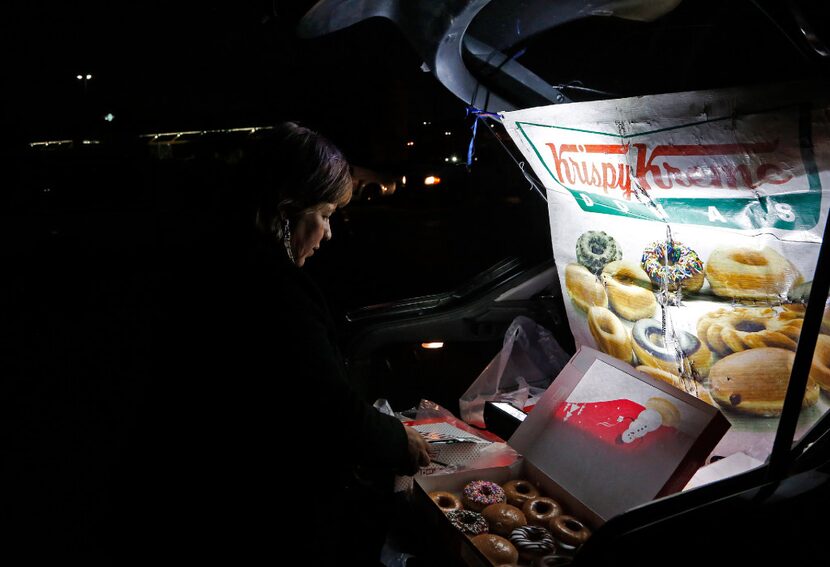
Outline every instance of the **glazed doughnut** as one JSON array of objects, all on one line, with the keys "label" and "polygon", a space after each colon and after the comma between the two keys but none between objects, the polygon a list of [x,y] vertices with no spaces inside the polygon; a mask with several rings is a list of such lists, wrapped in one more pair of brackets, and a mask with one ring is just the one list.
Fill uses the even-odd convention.
[{"label": "glazed doughnut", "polygon": [[520,558],[526,561],[531,561],[537,558],[550,555],[555,553],[555,542],[548,529],[538,526],[525,526],[514,529],[510,534],[509,538],[511,542],[517,550]]},{"label": "glazed doughnut", "polygon": [[637,370],[651,377],[669,384],[696,397],[709,404],[714,406],[715,403],[708,391],[698,382],[690,378],[684,378],[669,372],[657,368],[641,365],[636,367]]},{"label": "glazed doughnut", "polygon": [[522,511],[516,507],[506,503],[491,504],[483,510],[482,514],[488,523],[490,532],[507,537],[515,528],[526,525],[527,521]]},{"label": "glazed doughnut", "polygon": [[537,559],[532,562],[531,567],[563,567],[572,563],[573,559],[570,555],[561,555],[556,554],[552,555],[546,556]]},{"label": "glazed doughnut", "polygon": [[626,329],[616,315],[607,308],[595,306],[588,309],[588,327],[597,344],[599,350],[625,362],[632,362],[632,348],[631,339]]},{"label": "glazed doughnut", "polygon": [[566,515],[561,515],[552,519],[550,523],[550,530],[554,537],[558,541],[564,546],[576,547],[584,543],[591,536],[591,531],[581,522],[572,516]]},{"label": "glazed doughnut", "polygon": [[664,339],[662,325],[659,321],[652,319],[642,319],[636,322],[632,330],[632,344],[633,350],[641,364],[676,374],[700,379],[708,375],[712,362],[712,353],[699,339],[690,333],[680,330],[676,334],[677,342],[676,346],[669,346]]},{"label": "glazed doughnut", "polygon": [[447,513],[448,512],[462,509],[462,503],[460,499],[452,493],[444,491],[429,492],[429,496],[443,512]]},{"label": "glazed doughnut", "polygon": [[572,263],[567,265],[565,271],[565,280],[567,293],[576,307],[583,311],[587,311],[590,307],[595,306],[608,307],[608,299],[605,288],[595,275],[579,264]]},{"label": "glazed doughnut", "polygon": [[502,485],[508,503],[520,509],[527,500],[539,496],[539,492],[534,485],[527,481],[523,480],[511,480]]},{"label": "glazed doughnut", "polygon": [[609,303],[615,312],[625,319],[633,321],[653,316],[657,308],[657,304],[648,275],[634,262],[621,260],[610,263],[603,268],[602,281],[606,288]]},{"label": "glazed doughnut", "polygon": [[472,537],[472,544],[494,565],[515,565],[518,560],[518,553],[515,547],[506,539],[500,536],[492,534],[485,534]]},{"label": "glazed doughnut", "polygon": [[456,510],[447,513],[446,515],[452,526],[466,535],[472,536],[487,533],[489,528],[487,522],[483,516],[479,513],[468,510]]},{"label": "glazed doughnut", "polygon": [[576,245],[576,258],[578,263],[584,266],[590,271],[594,273],[599,273],[605,265],[613,261],[622,259],[622,253],[614,238],[601,231],[587,231],[578,238]]},{"label": "glazed doughnut", "polygon": [[830,391],[830,336],[823,334],[819,334],[817,340],[810,375],[818,384],[820,388],[826,391]]},{"label": "glazed doughnut", "polygon": [[762,249],[721,247],[711,253],[705,267],[705,275],[715,295],[731,298],[763,300],[772,300],[786,298],[791,289],[803,281],[801,274],[789,261],[774,250],[768,247]]},{"label": "glazed doughnut", "polygon": [[[728,355],[713,365],[709,377],[712,396],[722,407],[740,412],[764,416],[775,416],[781,414],[795,354],[785,349],[764,347],[747,350]],[[813,406],[818,400],[820,390],[811,370],[801,407]]]},{"label": "glazed doughnut", "polygon": [[462,492],[462,502],[465,508],[476,512],[480,512],[489,505],[506,502],[505,495],[503,490],[498,484],[488,481],[480,480],[468,483],[464,488]]},{"label": "glazed doughnut", "polygon": [[[664,281],[668,290],[673,291],[680,287],[691,292],[696,292],[700,290],[704,281],[703,264],[695,251],[678,241],[655,241],[644,250],[641,263],[644,270],[658,289],[661,289]],[[665,253],[668,244],[668,254]]]},{"label": "glazed doughnut", "polygon": [[795,351],[802,326],[804,313],[803,309],[786,307],[780,310],[767,307],[751,307],[721,308],[704,316],[697,322],[697,336],[706,341],[710,349],[722,356],[752,348],[769,347],[783,348]]},{"label": "glazed doughnut", "polygon": [[652,409],[661,415],[661,425],[669,427],[676,427],[680,423],[681,417],[680,413],[676,406],[670,401],[662,397],[651,397],[646,401],[645,406],[648,409]]},{"label": "glazed doughnut", "polygon": [[539,497],[528,500],[524,505],[522,510],[526,517],[529,524],[541,526],[547,526],[551,518],[562,514],[562,507],[558,502],[550,498],[544,497]]}]

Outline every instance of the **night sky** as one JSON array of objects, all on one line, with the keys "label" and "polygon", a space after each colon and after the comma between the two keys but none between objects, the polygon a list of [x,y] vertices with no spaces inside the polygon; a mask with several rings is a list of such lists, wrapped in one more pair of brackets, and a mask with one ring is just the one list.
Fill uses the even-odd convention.
[{"label": "night sky", "polygon": [[[0,30],[5,66],[3,121],[7,128],[7,141],[26,142],[71,137],[82,120],[96,131],[104,127],[123,134],[261,125],[288,118],[301,120],[329,135],[357,161],[381,160],[390,140],[404,140],[410,127],[423,119],[464,121],[464,106],[419,67],[421,62],[396,28],[384,20],[369,21],[323,38],[304,40],[296,38],[296,24],[313,2],[260,1],[240,3],[225,0],[169,2],[155,0],[129,4],[22,1],[6,4]],[[77,74],[94,76],[89,82],[76,80]],[[110,112],[116,118],[106,125],[103,117]]]}]

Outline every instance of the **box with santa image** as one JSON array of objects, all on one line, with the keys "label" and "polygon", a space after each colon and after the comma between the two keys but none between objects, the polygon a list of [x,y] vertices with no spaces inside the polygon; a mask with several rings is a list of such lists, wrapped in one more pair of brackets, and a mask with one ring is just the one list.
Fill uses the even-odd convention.
[{"label": "box with santa image", "polygon": [[[515,560],[521,566],[548,555],[574,556],[590,533],[614,516],[668,494],[679,492],[702,465],[730,426],[719,410],[695,397],[640,372],[613,357],[584,346],[578,350],[510,439],[508,444],[523,457],[509,467],[470,470],[444,475],[416,477],[416,500],[443,540],[449,553],[469,565],[486,565]],[[465,511],[482,513],[484,524],[475,515],[449,511],[454,496]],[[487,536],[478,537],[475,531],[486,524]],[[542,530],[515,530],[523,524]],[[505,488],[507,492],[503,502],[495,502]],[[540,543],[551,539],[552,547]]]}]

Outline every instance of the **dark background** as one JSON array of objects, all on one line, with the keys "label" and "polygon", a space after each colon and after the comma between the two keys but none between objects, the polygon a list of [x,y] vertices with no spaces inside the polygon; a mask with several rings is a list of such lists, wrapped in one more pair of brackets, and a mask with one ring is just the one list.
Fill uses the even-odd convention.
[{"label": "dark background", "polygon": [[[297,120],[333,139],[352,163],[398,178],[416,164],[422,177],[432,165],[443,167],[450,155],[464,162],[472,133],[464,105],[421,68],[422,62],[392,23],[376,18],[322,38],[303,40],[295,35],[296,24],[312,2],[185,2],[141,2],[128,8],[101,3],[14,2],[8,5],[0,33],[5,62],[3,185],[0,208],[9,256],[30,259],[61,246],[60,257],[106,253],[108,263],[137,255],[164,257],[171,241],[192,237],[193,222],[216,212],[218,192],[227,191],[235,150],[245,133],[187,136],[164,148],[152,145],[151,134],[267,126],[286,119]],[[370,207],[352,206],[334,220],[335,239],[309,264],[341,312],[361,305],[451,289],[504,256],[522,252],[528,239],[534,242],[532,256],[547,254],[545,202],[533,196],[511,158],[489,134],[479,136],[475,167],[470,170],[459,164],[434,195],[414,199],[386,199]],[[73,141],[59,146],[29,145],[47,141]]]},{"label": "dark background", "polygon": [[[164,372],[158,341],[167,317],[161,302],[172,269],[222,209],[222,196],[233,190],[231,171],[240,133],[215,133],[162,147],[144,134],[264,126],[286,119],[298,120],[331,137],[353,163],[398,175],[407,161],[407,141],[418,141],[419,160],[443,162],[450,155],[465,156],[471,133],[464,106],[437,83],[393,26],[372,21],[318,40],[298,40],[292,32],[309,2],[187,2],[96,3],[14,2],[5,4],[0,22],[0,49],[4,60],[0,181],[0,434],[3,487],[0,491],[0,547],[42,553],[79,553],[102,560],[107,544],[99,539],[108,520],[113,471],[135,427],[153,379]],[[306,268],[327,293],[339,323],[345,311],[364,305],[449,290],[508,254],[550,257],[546,208],[493,136],[482,133],[477,144],[478,167],[454,169],[437,191],[350,205],[333,219],[334,239],[322,247]],[[469,383],[484,365],[477,363],[457,383]],[[86,83],[75,78],[90,73]]]}]

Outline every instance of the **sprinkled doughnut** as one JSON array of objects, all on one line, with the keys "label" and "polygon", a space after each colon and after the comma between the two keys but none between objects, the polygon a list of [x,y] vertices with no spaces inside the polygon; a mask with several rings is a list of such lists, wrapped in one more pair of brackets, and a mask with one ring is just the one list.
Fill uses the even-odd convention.
[{"label": "sprinkled doughnut", "polygon": [[698,292],[702,286],[704,279],[703,263],[695,251],[678,241],[655,241],[644,250],[641,261],[642,267],[658,288],[665,282],[669,290],[673,291],[680,287],[692,292]]},{"label": "sprinkled doughnut", "polygon": [[613,237],[607,234],[603,231],[587,231],[578,238],[576,245],[576,258],[578,263],[595,273],[600,272],[605,265],[613,261],[622,259],[622,253]]},{"label": "sprinkled doughnut", "polygon": [[462,504],[460,499],[452,493],[444,491],[429,492],[429,496],[444,513],[462,509]]},{"label": "sprinkled doughnut", "polygon": [[465,534],[473,536],[481,534],[487,533],[489,528],[487,522],[483,516],[479,513],[466,510],[457,510],[447,513],[447,517],[453,527]]},{"label": "sprinkled doughnut", "polygon": [[558,502],[550,498],[544,497],[538,497],[527,501],[523,507],[523,511],[530,525],[546,526],[551,519],[562,514],[562,507]]},{"label": "sprinkled doughnut", "polygon": [[528,481],[524,480],[510,480],[502,486],[509,504],[521,508],[527,500],[537,497],[540,495],[535,486]]},{"label": "sprinkled doughnut", "polygon": [[585,542],[591,536],[591,531],[581,522],[572,516],[568,515],[560,515],[553,518],[550,523],[550,530],[556,540],[565,547],[577,547]]},{"label": "sprinkled doughnut", "polygon": [[462,494],[462,501],[465,508],[478,512],[480,512],[489,505],[505,502],[506,498],[503,490],[498,484],[488,481],[480,480],[468,483],[464,488]]},{"label": "sprinkled doughnut", "polygon": [[511,542],[518,551],[520,558],[526,561],[531,561],[536,558],[549,555],[555,553],[555,542],[551,534],[546,528],[538,526],[525,526],[514,529],[510,534],[509,538]]}]

